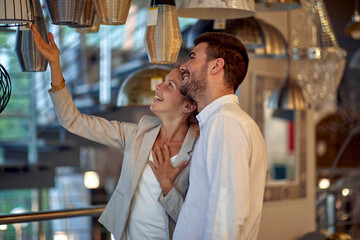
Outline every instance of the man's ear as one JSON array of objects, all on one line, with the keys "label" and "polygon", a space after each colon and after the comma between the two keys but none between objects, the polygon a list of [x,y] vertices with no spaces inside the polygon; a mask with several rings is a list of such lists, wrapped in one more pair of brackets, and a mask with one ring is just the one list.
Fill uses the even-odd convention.
[{"label": "man's ear", "polygon": [[197,107],[197,104],[195,102],[191,101],[185,101],[183,111],[185,113],[191,113],[195,111]]},{"label": "man's ear", "polygon": [[213,61],[213,62],[211,66],[210,73],[211,74],[216,74],[218,73],[224,68],[225,62],[223,58],[218,58],[214,60]]}]

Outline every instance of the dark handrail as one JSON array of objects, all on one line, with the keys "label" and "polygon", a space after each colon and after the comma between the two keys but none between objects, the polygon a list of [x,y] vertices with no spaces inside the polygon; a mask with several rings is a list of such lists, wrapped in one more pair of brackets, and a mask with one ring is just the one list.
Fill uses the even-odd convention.
[{"label": "dark handrail", "polygon": [[57,219],[62,218],[66,218],[84,216],[98,216],[104,211],[105,205],[97,205],[87,208],[65,209],[64,210],[42,211],[25,213],[15,214],[0,214],[0,224],[6,224],[19,223],[36,221],[49,220]]}]

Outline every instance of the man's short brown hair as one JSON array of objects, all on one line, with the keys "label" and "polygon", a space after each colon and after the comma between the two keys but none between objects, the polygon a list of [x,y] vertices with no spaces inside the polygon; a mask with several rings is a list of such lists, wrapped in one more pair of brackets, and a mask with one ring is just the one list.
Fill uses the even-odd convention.
[{"label": "man's short brown hair", "polygon": [[244,79],[246,75],[249,61],[247,51],[246,49],[239,39],[232,35],[226,33],[214,32],[207,32],[198,36],[194,41],[195,46],[203,42],[208,44],[206,51],[208,61],[220,58],[224,59],[225,63],[224,68],[224,76],[226,87],[233,88],[235,92]]}]

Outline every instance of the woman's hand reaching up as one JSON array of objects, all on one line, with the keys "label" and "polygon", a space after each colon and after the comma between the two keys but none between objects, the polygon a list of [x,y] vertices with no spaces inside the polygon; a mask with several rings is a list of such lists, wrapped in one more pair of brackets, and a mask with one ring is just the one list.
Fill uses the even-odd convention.
[{"label": "woman's hand reaching up", "polygon": [[185,161],[181,163],[178,167],[173,167],[170,160],[170,153],[169,148],[166,144],[164,147],[164,155],[161,149],[157,145],[155,153],[152,151],[153,160],[154,162],[149,161],[150,166],[156,177],[159,183],[163,193],[166,195],[169,193],[173,186],[173,181],[182,170],[188,165],[188,161]]}]

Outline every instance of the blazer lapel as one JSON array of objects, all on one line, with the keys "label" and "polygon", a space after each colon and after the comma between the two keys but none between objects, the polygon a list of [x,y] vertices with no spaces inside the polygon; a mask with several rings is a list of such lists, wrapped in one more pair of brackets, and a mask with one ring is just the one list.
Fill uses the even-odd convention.
[{"label": "blazer lapel", "polygon": [[182,146],[174,162],[174,167],[176,167],[181,163],[184,161],[190,161],[190,154],[189,154],[192,150],[194,146],[194,143],[197,138],[196,127],[196,125],[191,125],[186,135]]},{"label": "blazer lapel", "polygon": [[140,146],[136,161],[135,160],[134,165],[132,183],[132,194],[134,194],[136,188],[141,175],[145,166],[146,165],[149,158],[149,155],[157,136],[160,130],[161,124],[160,125],[156,127],[145,133]]}]

